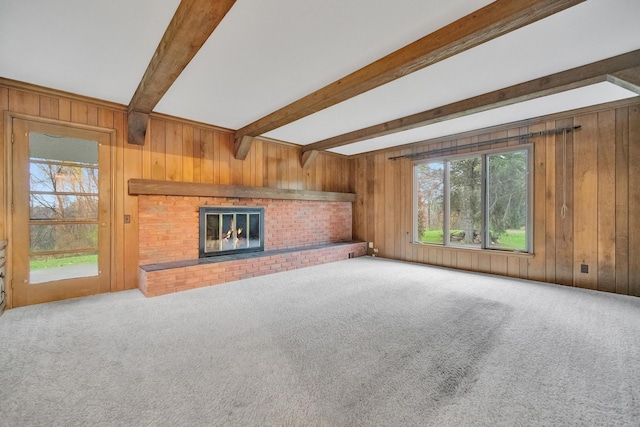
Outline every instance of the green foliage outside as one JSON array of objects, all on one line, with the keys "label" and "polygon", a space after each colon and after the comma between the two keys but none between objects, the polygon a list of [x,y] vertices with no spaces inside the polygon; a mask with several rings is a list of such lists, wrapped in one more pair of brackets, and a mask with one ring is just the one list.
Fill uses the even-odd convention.
[{"label": "green foliage outside", "polygon": [[[509,229],[498,236],[498,242],[496,246],[505,249],[513,249],[524,250],[526,247],[526,231],[523,229]],[[424,243],[441,244],[443,243],[443,234],[442,230],[425,230],[420,237],[420,242]],[[451,230],[452,233],[460,232],[462,230]]]},{"label": "green foliage outside", "polygon": [[96,264],[98,259],[97,254],[91,254],[89,255],[82,255],[69,257],[40,259],[35,260],[31,260],[30,265],[30,269],[33,270],[56,267],[60,267],[91,264]]},{"label": "green foliage outside", "polygon": [[508,249],[526,250],[526,231],[523,229],[511,230],[513,229],[507,229],[504,234],[499,235],[499,246]]},{"label": "green foliage outside", "polygon": [[425,230],[420,238],[420,241],[424,243],[431,243],[442,244],[443,242],[443,231],[441,230]]},{"label": "green foliage outside", "polygon": [[[527,250],[525,229],[527,213],[527,153],[524,149],[507,152],[487,155],[487,163],[481,155],[421,164],[416,168],[418,233],[422,242],[442,244],[445,218],[449,221],[452,244],[467,246],[479,246],[483,228],[483,209],[486,213],[486,225],[490,229],[491,241],[487,246],[497,248],[517,250]],[[482,202],[482,178],[486,175],[487,181],[487,191],[485,207]],[[444,188],[444,170],[449,169],[449,188]],[[445,194],[449,195],[449,204],[448,209],[444,206]],[[488,166],[487,170],[483,171],[484,166]]]}]

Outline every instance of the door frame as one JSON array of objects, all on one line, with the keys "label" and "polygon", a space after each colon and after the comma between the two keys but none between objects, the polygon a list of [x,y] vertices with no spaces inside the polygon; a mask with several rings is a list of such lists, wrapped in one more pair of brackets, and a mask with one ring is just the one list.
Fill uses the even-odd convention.
[{"label": "door frame", "polygon": [[[114,190],[116,190],[114,169],[116,162],[116,130],[92,125],[79,124],[52,119],[44,118],[27,114],[5,111],[4,116],[4,152],[5,186],[4,190],[5,198],[4,202],[5,208],[3,214],[4,234],[8,242],[6,250],[6,278],[5,282],[6,292],[6,309],[13,308],[13,274],[12,270],[13,242],[13,221],[12,208],[14,180],[13,175],[13,119],[19,119],[31,122],[35,122],[77,129],[104,133],[108,135],[109,146],[110,174],[108,178],[111,191],[108,202],[110,211],[109,218],[112,228],[115,224],[115,205],[116,195]],[[114,293],[116,271],[114,263],[115,257],[115,241],[113,227],[108,239],[110,257],[109,274],[109,291]]]}]

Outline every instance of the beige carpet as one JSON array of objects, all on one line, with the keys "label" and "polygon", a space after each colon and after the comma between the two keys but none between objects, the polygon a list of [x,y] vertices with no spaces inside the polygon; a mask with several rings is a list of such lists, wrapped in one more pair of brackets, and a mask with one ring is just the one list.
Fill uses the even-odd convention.
[{"label": "beige carpet", "polygon": [[0,317],[0,426],[372,426],[563,425],[640,426],[640,299],[564,287],[454,271],[373,258],[360,258],[146,300],[137,290],[10,310]]}]

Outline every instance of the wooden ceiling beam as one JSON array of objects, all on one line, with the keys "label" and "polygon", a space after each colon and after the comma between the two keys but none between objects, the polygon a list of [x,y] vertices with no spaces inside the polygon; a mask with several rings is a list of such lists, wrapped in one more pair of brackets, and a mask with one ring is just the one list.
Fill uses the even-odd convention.
[{"label": "wooden ceiling beam", "polygon": [[529,100],[601,82],[616,80],[618,84],[627,88],[633,81],[634,75],[636,84],[640,84],[640,75],[638,69],[640,65],[640,49],[628,53],[523,83],[457,102],[340,135],[304,146],[301,151],[325,150],[342,146],[419,127]]},{"label": "wooden ceiling beam", "polygon": [[378,87],[510,32],[583,2],[585,0],[496,0],[490,4],[406,46],[346,76],[236,131],[236,138],[240,139],[245,136],[258,136]]},{"label": "wooden ceiling beam", "polygon": [[234,149],[235,147],[234,157],[238,160],[245,160],[248,153],[253,143],[254,138],[249,136],[245,136],[235,140]]},{"label": "wooden ceiling beam", "polygon": [[141,120],[150,113],[191,60],[203,45],[234,4],[236,0],[182,0],[179,5],[160,42],[128,107],[129,137],[129,143],[143,145],[148,122]]},{"label": "wooden ceiling beam", "polygon": [[319,151],[313,150],[309,151],[306,151],[302,153],[301,158],[301,165],[303,169],[306,169],[312,165],[317,157],[319,153]]}]

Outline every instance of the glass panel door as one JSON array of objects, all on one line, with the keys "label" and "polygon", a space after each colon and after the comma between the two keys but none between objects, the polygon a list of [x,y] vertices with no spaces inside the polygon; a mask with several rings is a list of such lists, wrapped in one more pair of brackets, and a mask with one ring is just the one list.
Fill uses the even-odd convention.
[{"label": "glass panel door", "polygon": [[13,118],[14,141],[12,155],[12,230],[14,293],[14,306],[24,305],[94,294],[110,290],[110,227],[111,223],[110,148],[110,133]]},{"label": "glass panel door", "polygon": [[98,214],[99,184],[98,141],[69,138],[31,132],[29,136],[30,204],[29,214],[30,244],[30,283],[34,284],[57,280],[98,275]]}]

